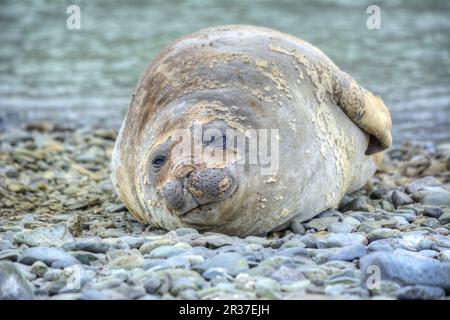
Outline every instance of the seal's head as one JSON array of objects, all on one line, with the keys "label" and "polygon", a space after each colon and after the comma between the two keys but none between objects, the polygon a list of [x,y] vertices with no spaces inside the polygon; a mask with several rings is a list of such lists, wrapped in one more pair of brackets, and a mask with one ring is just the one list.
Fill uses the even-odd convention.
[{"label": "seal's head", "polygon": [[212,227],[217,222],[224,221],[225,215],[230,215],[230,210],[224,210],[227,206],[227,200],[232,197],[239,185],[239,174],[236,169],[233,159],[235,154],[226,135],[226,130],[231,129],[223,120],[215,120],[205,123],[194,122],[189,128],[173,128],[162,134],[165,139],[150,149],[148,160],[149,187],[146,191],[150,194],[154,194],[162,200],[164,209],[171,215],[188,223]]},{"label": "seal's head", "polygon": [[204,100],[192,103],[176,102],[168,106],[164,112],[158,113],[157,117],[142,135],[148,137],[144,143],[139,144],[140,154],[134,175],[138,184],[136,188],[141,206],[146,207],[143,211],[149,213],[156,224],[169,228],[188,226],[201,230],[218,230],[229,222],[238,223],[244,205],[254,196],[248,194],[249,186],[259,178],[241,163],[248,149],[239,148],[237,140],[243,129],[240,125],[216,109],[229,110],[221,102]]}]

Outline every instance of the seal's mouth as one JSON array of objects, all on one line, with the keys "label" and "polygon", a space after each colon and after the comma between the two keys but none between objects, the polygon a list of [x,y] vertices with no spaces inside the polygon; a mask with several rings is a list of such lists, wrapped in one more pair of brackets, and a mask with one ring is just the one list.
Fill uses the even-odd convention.
[{"label": "seal's mouth", "polygon": [[198,205],[198,206],[188,210],[183,213],[182,213],[178,216],[182,219],[188,218],[191,216],[197,215],[205,211],[206,212],[212,212],[213,210],[210,206],[214,203],[207,203],[209,204]]}]

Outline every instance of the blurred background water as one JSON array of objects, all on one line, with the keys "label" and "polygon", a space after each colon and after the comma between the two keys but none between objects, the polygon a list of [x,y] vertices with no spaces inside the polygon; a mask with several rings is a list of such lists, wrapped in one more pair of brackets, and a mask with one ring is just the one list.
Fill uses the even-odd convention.
[{"label": "blurred background water", "polygon": [[[376,1],[381,9],[381,30],[369,30],[366,25],[368,1],[301,1],[297,0],[223,1],[196,0],[192,1],[165,0],[145,1],[134,0],[126,1],[28,1],[0,0],[0,117],[4,125],[17,125],[31,119],[46,119],[64,121],[109,121],[119,126],[139,77],[152,57],[161,49],[179,37],[207,26],[236,23],[259,25],[274,28],[297,36],[321,48],[336,64],[349,73],[362,85],[381,96],[392,112],[394,124],[394,139],[396,143],[409,139],[440,142],[450,140],[450,1]],[[66,29],[67,7],[75,3],[81,7],[81,30]]]}]

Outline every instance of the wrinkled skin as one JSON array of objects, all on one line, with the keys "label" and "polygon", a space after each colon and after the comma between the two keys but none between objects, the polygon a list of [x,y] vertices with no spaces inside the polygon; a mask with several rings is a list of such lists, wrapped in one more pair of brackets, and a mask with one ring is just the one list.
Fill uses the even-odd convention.
[{"label": "wrinkled skin", "polygon": [[[184,226],[236,235],[263,234],[289,222],[295,215],[306,221],[324,210],[336,207],[344,194],[361,188],[374,173],[385,149],[391,145],[391,118],[388,110],[380,99],[361,87],[348,75],[342,71],[317,48],[295,37],[268,29],[246,26],[224,26],[202,30],[179,40],[161,52],[150,64],[141,78],[130,105],[115,145],[112,164],[112,178],[117,194],[131,212],[139,221],[156,225],[170,230]],[[279,168],[275,175],[262,174],[260,165],[244,165],[237,163],[237,159],[247,156],[220,134],[230,128],[243,135],[249,129],[279,129],[275,137],[279,143]],[[173,151],[181,142],[173,135],[179,128],[194,134],[199,127],[214,129],[219,133],[213,138],[200,135],[193,145],[211,151],[224,152],[227,161],[219,161],[207,152],[200,163],[192,163],[192,156]]]}]

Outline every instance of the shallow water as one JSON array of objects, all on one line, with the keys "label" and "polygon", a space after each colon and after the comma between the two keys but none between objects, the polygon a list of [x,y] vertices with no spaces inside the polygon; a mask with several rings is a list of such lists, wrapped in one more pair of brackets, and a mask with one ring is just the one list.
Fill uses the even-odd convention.
[{"label": "shallow water", "polygon": [[392,111],[394,126],[394,140],[398,143],[405,139],[443,141],[450,141],[450,3],[446,1],[401,1],[377,2],[381,9],[381,30],[369,30],[366,25],[368,2],[342,1],[300,1],[296,0],[268,1],[174,1],[77,1],[81,9],[81,30],[66,29],[67,7],[73,1],[0,1],[0,116],[4,124],[14,124],[29,119],[50,119],[86,121],[93,119],[120,123],[140,74],[158,51],[180,36],[208,26],[235,23],[262,25],[293,34],[318,46],[338,65],[352,75],[365,87],[380,95]]}]

